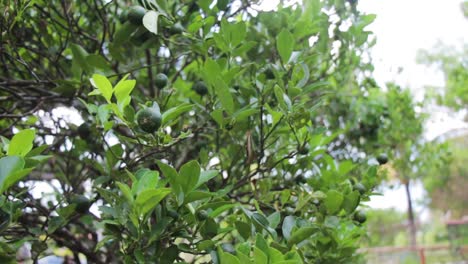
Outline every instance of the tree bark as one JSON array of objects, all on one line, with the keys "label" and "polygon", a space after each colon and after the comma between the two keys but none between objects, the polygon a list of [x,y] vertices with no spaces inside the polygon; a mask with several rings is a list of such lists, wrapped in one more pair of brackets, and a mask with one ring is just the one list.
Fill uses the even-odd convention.
[{"label": "tree bark", "polygon": [[412,203],[410,190],[409,185],[410,184],[409,179],[408,181],[404,183],[406,194],[408,206],[408,218],[409,228],[410,244],[411,246],[415,246],[417,245],[416,238],[416,229],[414,216]]}]

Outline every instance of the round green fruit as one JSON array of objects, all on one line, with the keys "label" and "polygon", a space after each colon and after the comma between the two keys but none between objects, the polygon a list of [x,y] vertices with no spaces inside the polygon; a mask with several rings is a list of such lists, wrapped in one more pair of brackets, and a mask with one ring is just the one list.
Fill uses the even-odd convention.
[{"label": "round green fruit", "polygon": [[356,221],[362,224],[362,223],[366,222],[367,218],[365,213],[361,211],[358,211],[354,214],[353,219]]},{"label": "round green fruit", "polygon": [[177,231],[173,234],[177,237],[190,238],[191,238],[191,235],[186,231],[188,230],[182,229]]},{"label": "round green fruit", "polygon": [[267,79],[275,79],[275,76],[273,71],[271,67],[267,67],[264,71],[264,73]]},{"label": "round green fruit", "polygon": [[75,210],[79,213],[82,214],[87,213],[91,205],[91,203],[89,199],[82,195],[77,195],[73,197],[70,199],[71,203],[76,205],[76,206]]},{"label": "round green fruit", "polygon": [[377,157],[377,161],[378,161],[380,165],[383,165],[387,163],[388,162],[388,158],[386,154],[383,153],[381,154]]},{"label": "round green fruit", "polygon": [[192,90],[193,90],[198,94],[202,96],[206,95],[208,92],[208,90],[206,84],[202,81],[198,81],[192,86]]},{"label": "round green fruit", "polygon": [[307,155],[309,152],[309,147],[306,143],[306,145],[302,146],[298,149],[298,154],[303,155]]},{"label": "round green fruit", "polygon": [[168,210],[167,213],[167,215],[175,220],[179,219],[179,214],[174,210]]},{"label": "round green fruit", "polygon": [[83,139],[88,139],[91,133],[91,131],[90,127],[88,123],[84,123],[80,125],[77,130],[79,136]]},{"label": "round green fruit", "polygon": [[290,207],[286,207],[285,210],[286,215],[294,215],[296,213],[294,208]]},{"label": "round green fruit", "polygon": [[179,23],[176,23],[172,25],[169,30],[170,30],[170,33],[174,35],[176,34],[180,34],[184,31],[184,27]]},{"label": "round green fruit", "polygon": [[294,180],[295,180],[295,182],[299,184],[300,183],[306,183],[307,181],[307,180],[304,175],[301,174],[301,175],[296,176]]},{"label": "round green fruit", "polygon": [[196,216],[199,221],[203,221],[207,219],[208,218],[208,214],[207,211],[203,210],[201,210],[197,212],[196,215]]},{"label": "round green fruit", "polygon": [[128,17],[128,10],[124,10],[120,13],[119,18],[119,22],[123,24],[124,23],[127,21]]},{"label": "round green fruit", "polygon": [[141,25],[142,24],[142,20],[146,12],[145,8],[144,8],[140,6],[131,6],[129,10],[127,16],[128,20],[133,24],[137,25]]},{"label": "round green fruit", "polygon": [[354,185],[354,190],[356,190],[362,195],[366,193],[367,192],[367,188],[361,183],[359,182]]},{"label": "round green fruit", "polygon": [[155,77],[155,83],[157,88],[160,89],[164,88],[167,85],[168,81],[168,77],[163,73],[158,73]]},{"label": "round green fruit", "polygon": [[162,122],[162,116],[158,108],[153,106],[153,107],[144,108],[137,112],[136,117],[137,122],[139,126],[144,132],[149,133],[153,133],[157,131],[160,127]]}]

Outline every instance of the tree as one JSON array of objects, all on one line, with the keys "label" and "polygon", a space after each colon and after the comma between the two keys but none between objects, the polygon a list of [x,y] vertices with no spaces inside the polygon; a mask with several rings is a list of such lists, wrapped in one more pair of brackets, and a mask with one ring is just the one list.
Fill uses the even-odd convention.
[{"label": "tree", "polygon": [[[351,95],[362,96],[372,87],[371,64],[360,59],[371,44],[366,28],[376,16],[356,12],[355,1],[305,1],[303,5],[280,5],[275,13],[257,10],[254,1],[147,1],[131,6],[125,1],[18,1],[14,4],[4,0],[5,11],[0,24],[2,33],[0,99],[2,103],[0,176],[1,198],[1,263],[14,262],[14,253],[23,244],[30,243],[33,260],[52,253],[51,248],[67,248],[77,263],[82,255],[91,263],[177,262],[252,263],[342,263],[358,260],[358,240],[364,232],[365,215],[356,209],[380,181],[376,165],[337,156],[340,115],[335,115],[333,103]],[[83,122],[67,119],[60,112],[76,109]],[[34,183],[44,183],[54,189],[47,195],[39,195]]]},{"label": "tree", "polygon": [[[458,130],[456,129],[446,133],[433,140],[436,142],[445,142],[446,148],[445,147],[441,166],[430,167],[424,180],[424,183],[431,199],[430,205],[434,208],[440,209],[445,212],[449,211],[456,217],[463,216],[465,211],[462,204],[464,200],[464,186],[466,186],[466,173],[464,173],[464,162],[466,159],[466,137],[467,131],[463,129]],[[445,78],[445,83],[444,87],[428,87],[430,92],[429,99],[436,99],[436,104],[446,106],[452,111],[461,111],[462,114],[468,107],[468,73],[467,75],[468,65],[467,57],[468,53],[468,46],[464,43],[458,47],[448,46],[440,42],[433,50],[429,51],[424,50],[419,52],[419,62],[430,66],[435,66],[441,70]],[[468,16],[468,1],[462,1],[461,6],[462,11],[467,18]]]},{"label": "tree", "polygon": [[464,190],[466,189],[468,181],[467,180],[467,170],[465,165],[468,160],[467,147],[467,138],[462,136],[460,137],[452,138],[446,140],[447,148],[447,153],[444,160],[444,166],[434,167],[430,168],[424,180],[424,185],[430,198],[430,202],[429,205],[434,209],[440,210],[444,213],[449,214],[453,219],[461,218],[468,214],[467,208],[464,204],[468,197]]}]

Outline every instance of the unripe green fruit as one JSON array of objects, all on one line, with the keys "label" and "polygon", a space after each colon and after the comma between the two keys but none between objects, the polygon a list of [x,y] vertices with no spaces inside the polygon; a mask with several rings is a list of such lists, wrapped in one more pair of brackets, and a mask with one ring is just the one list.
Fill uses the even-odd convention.
[{"label": "unripe green fruit", "polygon": [[202,81],[198,81],[192,86],[192,90],[193,90],[198,94],[202,96],[206,95],[208,92],[208,90],[206,84]]},{"label": "unripe green fruit", "polygon": [[275,76],[273,70],[269,67],[265,69],[264,73],[267,79],[275,79]]},{"label": "unripe green fruit", "polygon": [[388,162],[388,158],[386,154],[383,153],[381,154],[377,157],[377,161],[378,161],[380,165],[383,165],[387,163]]},{"label": "unripe green fruit", "polygon": [[307,155],[309,152],[309,147],[306,143],[306,145],[302,146],[298,149],[298,154],[303,155]]},{"label": "unripe green fruit", "polygon": [[361,211],[358,211],[354,214],[353,219],[356,221],[362,224],[363,223],[367,220],[366,214],[365,213]]},{"label": "unripe green fruit", "polygon": [[367,188],[361,183],[359,182],[355,184],[353,188],[355,189],[353,190],[356,190],[362,195],[366,193],[367,192]]},{"label": "unripe green fruit", "polygon": [[201,210],[197,212],[196,215],[196,216],[199,221],[203,221],[207,219],[208,218],[208,214],[205,210]]},{"label": "unripe green fruit", "polygon": [[169,29],[171,34],[180,34],[185,30],[183,26],[179,23],[175,23],[177,24],[172,25],[170,29]]},{"label": "unripe green fruit", "polygon": [[119,18],[119,22],[123,24],[123,22],[124,24],[126,20],[127,22],[128,16],[128,10],[123,10],[120,15]]},{"label": "unripe green fruit", "polygon": [[175,220],[179,219],[179,215],[176,211],[172,210],[168,210],[167,213],[167,215]]},{"label": "unripe green fruit", "polygon": [[118,226],[113,224],[105,223],[105,230],[112,234],[117,235],[115,234],[120,234],[122,230]]},{"label": "unripe green fruit", "polygon": [[84,139],[88,139],[91,133],[91,130],[89,124],[85,122],[78,127],[77,131],[80,138]]},{"label": "unripe green fruit", "polygon": [[295,213],[295,209],[291,207],[286,207],[285,211],[287,215],[294,215]]},{"label": "unripe green fruit", "polygon": [[167,85],[168,81],[168,77],[164,74],[162,73],[158,73],[155,77],[155,84],[158,89],[162,89],[163,88]]},{"label": "unripe green fruit", "polygon": [[145,8],[144,8],[140,6],[133,6],[129,9],[127,17],[129,21],[133,24],[137,25],[141,25],[142,24],[142,20],[146,12]]},{"label": "unripe green fruit", "polygon": [[294,180],[295,180],[296,183],[306,183],[307,181],[307,180],[304,175],[301,174],[301,175],[296,176]]},{"label": "unripe green fruit", "polygon": [[91,203],[89,199],[82,195],[77,195],[73,197],[72,197],[70,201],[71,203],[76,205],[75,209],[76,211],[77,212],[81,214],[87,213],[91,205]]},{"label": "unripe green fruit", "polygon": [[186,231],[188,230],[182,229],[178,231],[173,234],[177,237],[190,238],[191,238],[190,234]]},{"label": "unripe green fruit", "polygon": [[162,116],[158,107],[153,106],[153,107],[144,108],[137,112],[136,117],[137,122],[139,126],[144,132],[149,133],[153,133],[157,131],[160,127],[162,122]]}]

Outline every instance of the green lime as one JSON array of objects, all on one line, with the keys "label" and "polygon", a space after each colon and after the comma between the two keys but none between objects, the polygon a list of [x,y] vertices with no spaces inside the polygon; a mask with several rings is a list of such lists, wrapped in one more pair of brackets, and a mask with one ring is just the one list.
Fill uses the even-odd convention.
[{"label": "green lime", "polygon": [[298,150],[298,154],[303,155],[307,155],[309,152],[309,148],[308,144],[304,144],[306,145],[300,147]]},{"label": "green lime", "polygon": [[361,183],[359,182],[354,185],[354,190],[356,190],[362,195],[366,193],[367,192],[367,188]]},{"label": "green lime", "polygon": [[136,117],[137,122],[140,128],[145,132],[149,133],[153,133],[157,131],[160,127],[162,122],[162,116],[158,107],[152,106],[154,107],[150,107],[144,108],[137,112]]},{"label": "green lime", "polygon": [[184,31],[184,27],[179,23],[176,23],[172,25],[169,30],[171,34],[175,35],[176,34],[180,34]]},{"label": "green lime", "polygon": [[75,210],[79,213],[82,214],[87,213],[91,205],[91,204],[90,200],[86,197],[82,195],[76,195],[72,197],[70,201],[71,203],[76,205],[76,206]]},{"label": "green lime", "polygon": [[377,157],[377,161],[378,161],[380,165],[383,165],[387,163],[388,162],[388,158],[386,154],[383,153],[381,154]]},{"label": "green lime", "polygon": [[91,130],[89,124],[85,122],[78,127],[77,131],[80,138],[84,139],[88,139],[91,133]]},{"label": "green lime", "polygon": [[207,211],[203,210],[201,210],[197,212],[196,215],[196,216],[199,221],[203,221],[207,219],[208,218],[208,214]]},{"label": "green lime", "polygon": [[354,215],[353,219],[358,222],[362,224],[363,223],[367,220],[366,214],[362,211],[357,211]]},{"label": "green lime", "polygon": [[208,92],[208,90],[206,84],[202,81],[198,81],[192,86],[192,90],[193,90],[198,94],[202,96],[206,95]]},{"label": "green lime", "polygon": [[269,67],[267,67],[264,71],[264,73],[267,79],[275,79],[275,76],[273,71],[270,65]]},{"label": "green lime", "polygon": [[160,89],[164,88],[167,85],[168,81],[168,77],[163,73],[158,73],[155,77],[155,83],[157,88]]},{"label": "green lime", "polygon": [[140,25],[142,24],[142,20],[146,12],[145,8],[144,8],[140,6],[131,6],[129,10],[127,16],[128,20],[133,24]]}]

